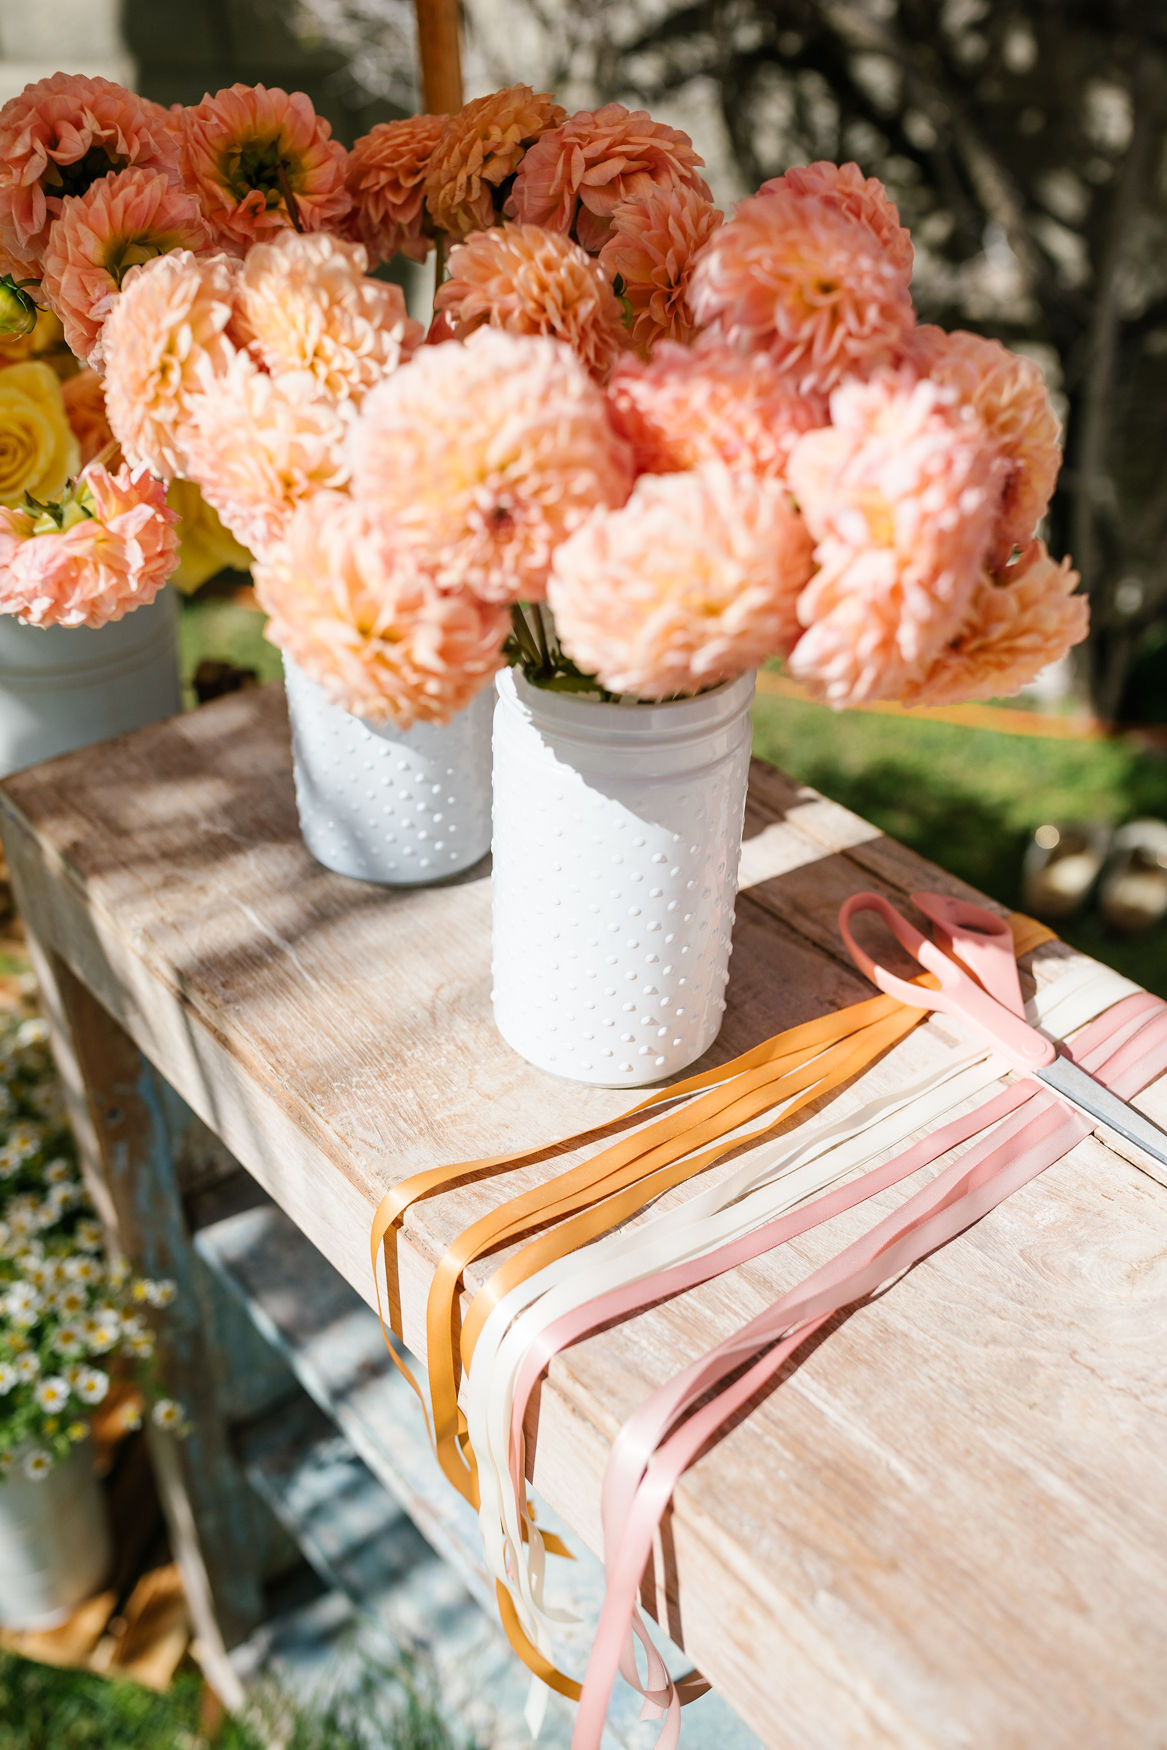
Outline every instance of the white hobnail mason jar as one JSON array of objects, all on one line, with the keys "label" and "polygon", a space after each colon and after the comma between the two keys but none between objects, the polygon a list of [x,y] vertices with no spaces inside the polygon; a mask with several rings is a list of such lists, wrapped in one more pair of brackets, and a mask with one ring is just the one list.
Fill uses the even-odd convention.
[{"label": "white hobnail mason jar", "polygon": [[750,749],[752,673],[692,699],[660,704],[605,703],[533,686],[515,669],[498,676],[494,734],[493,933],[493,998],[496,1023],[507,1042],[534,1065],[572,1079],[604,1086],[638,1086],[673,1076],[703,1054],[718,1035],[725,1004]]},{"label": "white hobnail mason jar", "polygon": [[106,1503],[92,1470],[92,1457],[87,1444],[77,1447],[40,1481],[25,1477],[18,1457],[11,1472],[0,1483],[0,1627],[16,1630],[42,1630],[58,1625],[99,1588],[109,1570],[112,1555]]},{"label": "white hobnail mason jar", "polygon": [[166,589],[151,603],[102,628],[25,625],[9,614],[0,614],[0,776],[179,713],[182,705],[177,652],[177,611],[172,590]]},{"label": "white hobnail mason jar", "polygon": [[295,788],[302,835],[311,854],[329,869],[361,880],[388,885],[426,885],[461,873],[479,861],[489,849],[491,826],[491,714],[494,700],[489,686],[447,724],[418,723],[407,731],[366,721],[330,701],[321,688],[285,656],[284,671],[291,727]]}]

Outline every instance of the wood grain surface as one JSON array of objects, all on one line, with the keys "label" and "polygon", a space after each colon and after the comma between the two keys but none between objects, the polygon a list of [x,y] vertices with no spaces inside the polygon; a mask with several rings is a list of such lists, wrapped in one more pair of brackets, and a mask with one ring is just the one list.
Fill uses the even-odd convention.
[{"label": "wood grain surface", "polygon": [[[658,1552],[659,1612],[712,1681],[774,1750],[933,1750],[1167,1745],[1164,1630],[1167,1625],[1167,1202],[1158,1167],[1094,1138],[878,1298],[845,1316],[788,1377],[685,1476]],[[0,792],[4,840],[25,922],[62,959],[344,1276],[369,1300],[368,1226],[382,1191],[411,1170],[555,1138],[607,1119],[634,1103],[628,1094],[576,1087],[529,1068],[493,1032],[489,1004],[489,882],[485,868],[446,888],[390,893],[335,877],[312,862],[297,833],[282,696],[270,687],[224,699],[196,713],[6,780]],[[870,994],[840,948],[834,918],[845,894],[872,887],[900,900],[915,887],[967,891],[848,813],[766,768],[754,768],[726,1025],[709,1061],[722,1060],[785,1026]],[[598,1484],[611,1435],[644,1395],[871,1222],[869,1208],[575,1349],[557,1361],[541,1395],[536,1487],[593,1548],[598,1542]],[[495,1200],[562,1167],[563,1156],[420,1205],[408,1216],[400,1266],[407,1339],[420,1352],[428,1275],[451,1237]],[[937,1018],[915,1032],[835,1103],[833,1114],[943,1058],[956,1034]],[[1025,963],[1038,981],[1054,976],[1072,951],[1051,943]],[[1167,1094],[1162,1082],[1138,1102],[1163,1121]]]}]

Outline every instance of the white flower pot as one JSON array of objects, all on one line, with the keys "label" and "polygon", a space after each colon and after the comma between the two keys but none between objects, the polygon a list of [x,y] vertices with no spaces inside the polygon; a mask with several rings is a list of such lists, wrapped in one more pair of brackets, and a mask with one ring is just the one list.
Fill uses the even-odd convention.
[{"label": "white flower pot", "polygon": [[533,687],[515,669],[498,676],[495,727],[493,874],[493,998],[496,1023],[507,1042],[537,1067],[598,1086],[637,1086],[673,1076],[709,1049],[723,1017],[749,760],[752,674],[694,699],[662,704],[607,704]]},{"label": "white flower pot", "polygon": [[303,838],[312,855],[329,869],[358,879],[390,885],[424,885],[458,874],[482,859],[490,845],[491,750],[490,731],[492,697],[489,688],[446,725],[418,724],[408,731],[369,723],[331,702],[317,684],[285,658],[285,677],[291,727],[296,796]]},{"label": "white flower pot", "polygon": [[112,1554],[105,1500],[93,1473],[91,1452],[87,1443],[78,1447],[40,1482],[25,1477],[18,1465],[0,1484],[0,1628],[39,1631],[59,1624],[99,1588],[108,1571]]},{"label": "white flower pot", "polygon": [[0,776],[94,742],[100,741],[177,713],[182,708],[176,643],[177,609],[171,591],[163,590],[154,602],[103,628],[26,626],[10,615],[0,615]]}]

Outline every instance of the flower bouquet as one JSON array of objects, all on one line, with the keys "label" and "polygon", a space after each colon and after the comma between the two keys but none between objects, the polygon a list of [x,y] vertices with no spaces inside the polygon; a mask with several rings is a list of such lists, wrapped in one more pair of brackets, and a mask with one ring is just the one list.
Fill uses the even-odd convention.
[{"label": "flower bouquet", "polygon": [[[751,671],[779,656],[816,696],[836,706],[886,699],[926,705],[1013,691],[1086,634],[1086,608],[1068,561],[1056,562],[1036,535],[1061,462],[1056,421],[1038,367],[989,339],[918,325],[911,297],[912,243],[882,185],[852,165],[812,164],[768,181],[725,220],[687,135],[616,103],[573,115],[524,84],[474,100],[455,113],[379,125],[345,154],[303,96],[238,85],[186,110],[125,109],[119,145],[91,128],[85,164],[109,170],[78,188],[79,86],[59,76],[17,100],[0,177],[0,234],[18,265],[42,248],[43,285],[67,332],[104,371],[109,420],[134,476],[189,479],[251,551],[268,633],[317,703],[400,735],[458,720],[498,675],[494,1003],[504,1035],[536,1061],[567,1074],[631,1085],[679,1070],[713,1041],[723,1001],[744,790]],[[436,255],[434,316],[425,335],[393,288],[368,271],[397,254],[419,261]],[[452,763],[407,790],[446,855],[456,788]],[[374,812],[378,782],[352,745],[334,743],[353,806]],[[395,834],[406,795],[385,804]]]},{"label": "flower bouquet", "polygon": [[[134,1278],[124,1261],[105,1259],[102,1234],[82,1186],[43,1021],[9,1019],[0,1032],[0,1624],[33,1627],[63,1614],[100,1581],[109,1554],[103,1514],[87,1459],[73,1454],[89,1436],[89,1415],[107,1399],[113,1377],[132,1378],[153,1402],[152,1417],[159,1426],[181,1431],[184,1423],[180,1407],[157,1393],[153,1381],[154,1332],[148,1315],[173,1299],[174,1284]],[[137,1394],[117,1409],[123,1427],[138,1425]]]}]

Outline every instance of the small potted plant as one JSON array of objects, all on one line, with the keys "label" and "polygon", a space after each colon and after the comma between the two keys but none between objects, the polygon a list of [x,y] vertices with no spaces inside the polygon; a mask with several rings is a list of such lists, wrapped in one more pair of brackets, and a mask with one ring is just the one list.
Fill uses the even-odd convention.
[{"label": "small potted plant", "polygon": [[[154,1334],[147,1315],[173,1298],[173,1284],[135,1278],[123,1260],[107,1261],[102,1235],[79,1177],[74,1145],[66,1124],[44,1021],[9,1019],[0,1032],[0,1627],[38,1630],[59,1622],[100,1584],[110,1560],[110,1544],[104,1506],[89,1453],[90,1414],[107,1399],[113,1377],[133,1375],[150,1395]],[[173,1401],[155,1396],[151,1415],[160,1426],[182,1429],[182,1411]],[[136,1423],[138,1410],[123,1411],[125,1426]]]}]

